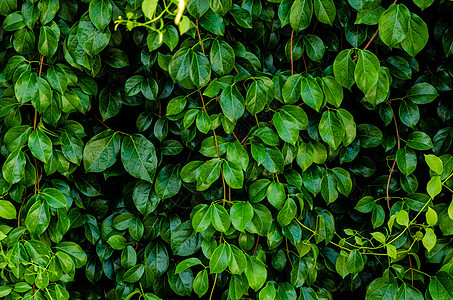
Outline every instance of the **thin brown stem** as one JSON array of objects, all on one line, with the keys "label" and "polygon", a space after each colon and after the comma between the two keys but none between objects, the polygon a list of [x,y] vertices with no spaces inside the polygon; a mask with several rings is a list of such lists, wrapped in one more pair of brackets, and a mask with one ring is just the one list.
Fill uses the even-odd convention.
[{"label": "thin brown stem", "polygon": [[204,99],[200,88],[199,91],[199,92],[203,107],[203,108],[207,114],[208,114],[205,104]]},{"label": "thin brown stem", "polygon": [[[391,178],[395,168],[396,162],[396,156],[395,158],[392,165],[389,176],[388,177],[386,189],[386,196],[387,206],[389,211],[391,210],[390,205],[389,189]],[[391,106],[390,101],[388,104],[390,107],[392,113],[397,137],[397,149],[400,149],[401,146],[399,133],[398,126],[396,119],[396,117]]]},{"label": "thin brown stem", "polygon": [[217,138],[215,131],[214,129],[213,132],[216,148],[217,154],[218,159],[219,158],[220,160],[219,150]]},{"label": "thin brown stem", "polygon": [[412,256],[408,255],[410,267],[411,277],[411,285],[414,286],[414,279],[413,268],[412,264],[411,257]]},{"label": "thin brown stem", "polygon": [[201,38],[201,37],[198,24],[198,20],[196,20],[196,28],[199,40],[202,50],[203,54],[206,55],[205,52],[202,39]]},{"label": "thin brown stem", "polygon": [[308,67],[306,62],[305,57],[306,56],[302,55],[303,61],[305,68],[305,69],[308,74]]},{"label": "thin brown stem", "polygon": [[[366,50],[371,44],[371,43],[376,37],[379,31],[379,27],[375,32],[371,38],[362,50]],[[393,4],[395,4],[397,1],[398,0],[394,0]],[[357,57],[352,61],[356,62],[357,58]]]},{"label": "thin brown stem", "polygon": [[102,125],[107,129],[112,129],[107,125],[101,120],[91,111],[90,110],[90,114]]},{"label": "thin brown stem", "polygon": [[259,242],[259,240],[260,236],[258,235],[256,243],[254,249],[252,256],[254,256],[256,252]]}]

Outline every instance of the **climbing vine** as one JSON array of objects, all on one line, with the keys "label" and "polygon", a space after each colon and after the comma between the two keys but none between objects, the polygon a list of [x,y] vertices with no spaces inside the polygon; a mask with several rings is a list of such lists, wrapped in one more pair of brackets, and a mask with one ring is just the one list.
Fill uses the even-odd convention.
[{"label": "climbing vine", "polygon": [[193,297],[207,299],[336,299],[348,296],[360,299],[453,299],[453,169],[452,142],[453,2],[444,0],[383,1],[379,0],[29,0],[0,0],[0,269],[0,298],[11,299],[170,299]]}]

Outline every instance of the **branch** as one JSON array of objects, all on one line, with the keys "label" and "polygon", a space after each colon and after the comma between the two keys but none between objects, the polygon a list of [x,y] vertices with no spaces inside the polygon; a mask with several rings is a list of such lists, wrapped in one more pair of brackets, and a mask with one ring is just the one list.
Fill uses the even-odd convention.
[{"label": "branch", "polygon": [[[386,189],[386,194],[387,206],[389,211],[391,210],[390,205],[389,189],[391,178],[395,168],[396,162],[396,156],[395,158],[392,165],[390,173],[388,177]],[[395,114],[394,113],[390,103],[389,101],[388,104],[390,106],[393,116],[397,138],[397,149],[400,149],[401,146],[399,132]]]}]

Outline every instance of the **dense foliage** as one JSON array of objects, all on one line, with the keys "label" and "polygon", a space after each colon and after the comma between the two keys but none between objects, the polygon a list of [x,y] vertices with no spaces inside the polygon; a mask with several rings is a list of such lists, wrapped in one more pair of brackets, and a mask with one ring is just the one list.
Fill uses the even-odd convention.
[{"label": "dense foliage", "polygon": [[164,0],[0,0],[0,146],[2,170],[0,178],[0,297],[7,299],[144,299],[197,297],[215,299],[331,299],[348,295],[364,299],[453,299],[453,168],[451,120],[453,116],[453,2],[428,0],[392,2],[377,0],[211,0],[168,1]]}]

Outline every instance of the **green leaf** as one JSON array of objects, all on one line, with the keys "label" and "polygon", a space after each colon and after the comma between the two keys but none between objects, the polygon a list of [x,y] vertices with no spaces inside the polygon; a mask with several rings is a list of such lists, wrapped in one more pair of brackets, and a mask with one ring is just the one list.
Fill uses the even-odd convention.
[{"label": "green leaf", "polygon": [[430,207],[428,207],[428,209],[425,215],[427,223],[430,226],[435,226],[438,221],[438,216],[435,210]]},{"label": "green leaf", "polygon": [[357,127],[358,136],[360,140],[360,145],[364,148],[370,148],[379,146],[382,143],[383,139],[383,135],[379,128],[373,125],[369,124],[359,124]]},{"label": "green leaf", "polygon": [[19,149],[9,154],[7,158],[2,167],[3,178],[10,184],[14,184],[22,180],[25,176],[25,172],[26,158],[24,153]]},{"label": "green leaf", "polygon": [[313,4],[312,0],[295,0],[291,6],[290,15],[289,19],[291,27],[296,31],[300,31],[306,29],[310,25],[313,12]]},{"label": "green leaf", "polygon": [[283,206],[280,210],[278,214],[277,219],[278,223],[283,227],[289,225],[294,218],[295,218],[297,211],[297,206],[293,199],[289,198],[288,198]]},{"label": "green leaf", "polygon": [[38,91],[38,77],[36,73],[32,72],[23,72],[17,80],[14,87],[16,97],[18,101],[22,104],[30,101],[35,98]]},{"label": "green leaf", "polygon": [[134,283],[138,281],[143,276],[144,270],[144,265],[140,264],[138,265],[136,265],[131,268],[124,273],[123,278],[124,281],[130,283]]},{"label": "green leaf", "polygon": [[32,127],[28,125],[20,125],[22,126],[18,126],[10,128],[5,134],[3,140],[6,145],[7,149],[12,152],[16,150],[18,150],[23,147],[28,140],[29,136],[32,131]]},{"label": "green leaf", "polygon": [[45,201],[49,206],[57,209],[62,208],[66,208],[66,201],[65,197],[63,193],[57,189],[53,188],[44,188],[40,193],[40,194],[44,199]]},{"label": "green leaf", "polygon": [[38,129],[37,130],[33,130],[28,139],[28,145],[32,155],[45,163],[51,158],[52,152],[52,142],[48,136],[43,132]]},{"label": "green leaf", "polygon": [[222,40],[216,39],[212,43],[210,54],[210,60],[211,66],[214,71],[221,76],[229,73],[232,71],[235,64],[235,54],[233,48],[229,44]]},{"label": "green leaf", "polygon": [[427,154],[429,155],[424,154],[425,160],[428,165],[430,169],[439,175],[442,175],[444,169],[442,160],[438,157],[432,154]]},{"label": "green leaf", "polygon": [[371,52],[367,50],[360,50],[358,54],[357,64],[354,73],[354,78],[358,88],[363,92],[366,93],[377,83],[380,66],[379,59]]},{"label": "green leaf", "polygon": [[323,83],[322,86],[323,91],[325,96],[325,100],[330,104],[333,105],[338,108],[341,104],[343,99],[343,89],[341,86],[334,77],[330,76],[327,76],[322,78]]},{"label": "green leaf", "polygon": [[52,88],[57,90],[58,91],[62,94],[65,92],[70,81],[67,74],[60,64],[55,64],[57,65],[51,66],[47,69],[47,76],[46,78]]},{"label": "green leaf", "polygon": [[246,97],[245,102],[246,100],[246,107],[250,114],[254,115],[260,112],[265,108],[266,104],[270,104],[274,97],[274,85],[272,81],[266,77],[262,77],[259,79],[254,81],[250,86],[247,91]]},{"label": "green leaf", "polygon": [[416,150],[428,150],[433,148],[433,144],[430,137],[425,133],[420,131],[416,131],[418,132],[412,132],[409,136],[407,142],[407,146],[412,148]]},{"label": "green leaf", "polygon": [[291,104],[293,104],[297,102],[300,98],[301,94],[301,90],[302,76],[299,74],[294,74],[289,77],[285,82],[283,86],[282,93],[284,103]]},{"label": "green leaf", "polygon": [[350,272],[347,263],[348,259],[349,258],[340,254],[337,258],[335,265],[335,268],[337,272],[343,279],[348,275],[350,274]]},{"label": "green leaf", "polygon": [[10,14],[4,19],[2,26],[4,30],[9,31],[14,31],[19,30],[25,27],[26,25],[24,22],[24,18],[20,12],[14,12]]},{"label": "green leaf", "polygon": [[125,248],[126,246],[126,240],[123,236],[119,235],[112,235],[107,241],[107,242],[113,249],[117,250],[121,250]]},{"label": "green leaf", "polygon": [[412,149],[405,147],[398,149],[396,153],[396,162],[399,169],[405,176],[408,176],[415,171],[417,164],[417,157],[415,153]]},{"label": "green leaf", "polygon": [[430,296],[434,299],[448,299],[453,297],[453,276],[444,271],[436,273],[436,276],[432,277],[429,284],[428,288]]},{"label": "green leaf", "polygon": [[229,263],[229,268],[232,274],[234,274],[239,275],[243,273],[246,267],[246,256],[243,251],[236,246],[234,245],[230,245],[231,247],[232,252],[230,264]]},{"label": "green leaf", "polygon": [[366,299],[395,299],[397,293],[398,287],[396,281],[392,276],[391,278],[381,277],[374,280],[367,288]]},{"label": "green leaf", "polygon": [[312,144],[311,143],[307,143],[301,142],[299,145],[297,156],[297,163],[301,168],[304,173],[313,163],[314,161],[314,148]]},{"label": "green leaf", "polygon": [[280,210],[285,203],[285,201],[287,198],[285,189],[283,184],[279,182],[272,182],[267,189],[267,196],[269,203],[273,206],[278,210]]},{"label": "green leaf", "polygon": [[242,170],[236,163],[226,161],[222,163],[222,164],[225,181],[229,187],[230,187],[234,189],[242,189],[243,187],[244,179],[244,175]]},{"label": "green leaf", "polygon": [[242,168],[242,170],[246,171],[249,164],[249,155],[239,141],[236,140],[236,141],[229,143],[227,147],[227,160],[233,162],[238,165]]},{"label": "green leaf", "polygon": [[345,128],[342,123],[337,117],[333,111],[325,111],[322,116],[319,125],[319,132],[322,139],[331,147],[336,150],[342,142],[345,135]]},{"label": "green leaf", "polygon": [[[120,151],[120,145],[121,139],[119,134],[110,129],[108,129],[94,136],[89,140],[85,146],[83,153],[83,161],[84,167],[86,172],[101,172],[110,167],[116,162],[118,155]],[[133,151],[126,153],[131,155]],[[127,144],[129,147],[130,143]]]},{"label": "green leaf", "polygon": [[234,204],[231,208],[230,213],[231,222],[234,228],[242,232],[245,232],[245,229],[247,225],[250,221],[252,221],[254,215],[254,211],[252,205],[248,202],[243,202],[239,201]]},{"label": "green leaf", "polygon": [[193,287],[194,292],[200,297],[207,293],[209,286],[208,274],[206,268],[205,270],[201,270],[197,275],[194,280]]},{"label": "green leaf", "polygon": [[414,4],[416,4],[422,11],[429,7],[430,6],[434,3],[434,0],[413,0]]},{"label": "green leaf", "polygon": [[231,8],[232,4],[232,0],[210,0],[210,7],[212,10],[214,12],[222,16],[224,16]]},{"label": "green leaf", "polygon": [[107,48],[104,53],[104,57],[103,57],[106,63],[113,68],[120,69],[129,66],[129,59],[126,53],[123,51],[119,49],[115,48]]},{"label": "green leaf", "polygon": [[120,90],[108,88],[106,87],[100,92],[99,97],[99,110],[102,117],[104,121],[116,115],[120,112],[122,105],[122,98]]},{"label": "green leaf", "polygon": [[332,25],[336,15],[336,8],[334,2],[331,0],[314,0],[314,11],[317,18],[321,23]]},{"label": "green leaf", "polygon": [[144,0],[142,3],[142,11],[146,18],[147,17],[149,19],[153,19],[155,12],[157,7],[158,1],[154,0]]},{"label": "green leaf", "polygon": [[226,269],[230,263],[232,255],[231,247],[230,245],[226,243],[222,243],[213,251],[209,264],[210,269],[210,273],[220,273],[226,270]]},{"label": "green leaf", "polygon": [[380,66],[378,79],[375,85],[370,88],[365,94],[365,100],[369,103],[375,107],[379,104],[382,103],[388,99],[390,92],[391,78],[389,70],[385,67]]},{"label": "green leaf", "polygon": [[108,44],[111,36],[110,31],[108,27],[103,31],[102,31],[95,27],[95,26],[90,19],[88,14],[85,14],[80,20],[78,25],[77,32],[77,38],[82,49],[90,56],[94,56],[102,51]]},{"label": "green leaf", "polygon": [[438,97],[439,95],[437,91],[431,84],[425,82],[421,82],[416,84],[409,89],[407,90],[406,95],[408,99],[409,99],[416,104],[424,104],[431,103],[434,99]]},{"label": "green leaf", "polygon": [[381,16],[379,20],[379,26],[380,38],[386,45],[392,49],[395,45],[403,41],[406,37],[408,33],[409,29],[409,24],[411,17],[410,12],[405,5],[401,4],[392,4]]},{"label": "green leaf", "polygon": [[310,75],[306,75],[302,78],[301,85],[301,97],[305,104],[306,104],[318,112],[320,111],[324,104],[324,95],[322,89],[316,80]]},{"label": "green leaf", "polygon": [[329,172],[326,172],[322,178],[321,181],[321,194],[327,204],[329,204],[335,201],[338,197],[337,187],[337,183],[335,178],[333,174]]},{"label": "green leaf", "polygon": [[431,228],[425,228],[425,234],[422,240],[423,245],[427,250],[428,252],[432,250],[432,249],[436,244],[437,239],[433,229]]},{"label": "green leaf", "polygon": [[380,17],[385,10],[382,6],[379,5],[380,3],[376,1],[366,7],[366,9],[361,10],[357,13],[357,17],[355,23],[355,24],[359,24],[374,25],[378,24],[379,20]]},{"label": "green leaf", "polygon": [[190,72],[189,71],[190,78],[195,85],[199,88],[206,86],[209,83],[211,75],[211,67],[208,59],[203,53],[199,52],[195,52],[191,51],[191,55]]},{"label": "green leaf", "polygon": [[[175,196],[179,192],[181,185],[181,180],[179,176],[180,170],[178,166],[174,166],[169,164],[162,168],[159,172],[156,178],[155,185],[155,191],[158,197],[163,200]],[[153,161],[157,160],[155,157]]]},{"label": "green leaf", "polygon": [[432,199],[441,192],[442,188],[442,183],[440,177],[441,176],[433,176],[429,181],[427,184],[427,185],[426,189],[429,195]]},{"label": "green leaf", "polygon": [[41,26],[40,31],[38,45],[38,50],[43,56],[48,57],[52,57],[56,52],[58,48],[58,43],[60,36],[60,29],[56,23],[52,21],[50,26]]},{"label": "green leaf", "polygon": [[176,274],[181,272],[193,266],[198,265],[203,263],[197,258],[193,257],[190,258],[188,258],[182,261],[177,265],[174,273]]},{"label": "green leaf", "polygon": [[211,224],[211,211],[210,206],[204,204],[200,204],[193,209],[191,216],[192,225],[195,232],[200,232],[206,230]]},{"label": "green leaf", "polygon": [[98,30],[104,31],[105,27],[109,24],[112,18],[112,5],[110,1],[106,0],[91,0],[89,6],[89,16],[91,21]]},{"label": "green leaf", "polygon": [[410,55],[413,56],[417,55],[425,46],[427,44],[429,35],[428,28],[426,24],[420,17],[413,13],[411,13],[410,17],[410,21],[408,22],[408,26],[407,35],[401,43],[402,48]]},{"label": "green leaf", "polygon": [[16,209],[14,205],[9,201],[4,200],[0,200],[0,218],[11,220],[12,219],[16,219]]},{"label": "green leaf", "polygon": [[291,144],[295,145],[299,137],[299,128],[297,127],[297,123],[294,117],[282,110],[283,111],[274,113],[272,120],[278,134],[282,140]]},{"label": "green leaf", "polygon": [[365,263],[361,254],[358,250],[354,249],[349,253],[347,261],[347,266],[351,274],[356,274],[363,270]]},{"label": "green leaf", "polygon": [[252,28],[252,16],[250,12],[236,4],[233,4],[232,8],[229,12],[233,17],[238,25],[245,28]]},{"label": "green leaf", "polygon": [[44,233],[48,227],[50,223],[50,213],[48,204],[42,200],[38,200],[31,206],[27,214],[26,218],[25,223],[29,232],[34,235],[39,235]]},{"label": "green leaf", "polygon": [[304,36],[303,42],[306,50],[307,56],[312,60],[316,62],[320,63],[324,55],[325,50],[325,46],[323,41],[318,36],[311,34],[307,34],[309,35]]},{"label": "green leaf", "polygon": [[351,55],[354,51],[350,49],[347,49],[340,52],[336,57],[333,64],[333,69],[335,78],[339,84],[348,89],[350,89],[355,82],[355,70],[356,66],[355,62],[351,59]]},{"label": "green leaf", "polygon": [[41,23],[44,25],[53,20],[60,7],[60,2],[57,0],[42,0],[44,1],[39,1],[38,6],[38,8],[41,13],[40,18]]},{"label": "green leaf", "polygon": [[356,137],[356,125],[353,117],[347,110],[343,109],[339,108],[341,109],[338,109],[336,115],[343,125],[345,132],[345,134],[343,138],[343,144],[346,146],[350,145],[355,139]]},{"label": "green leaf", "polygon": [[257,291],[263,286],[266,281],[267,277],[267,272],[266,265],[260,260],[256,257],[254,256],[248,256],[247,259],[247,266],[245,270],[245,274],[249,283],[250,287],[255,291]]},{"label": "green leaf", "polygon": [[276,299],[277,293],[277,291],[274,285],[269,282],[268,282],[264,288],[260,291],[259,296],[259,300],[271,300]]},{"label": "green leaf", "polygon": [[233,86],[227,86],[222,92],[220,96],[220,101],[223,113],[230,121],[234,122],[240,118],[244,114],[245,110],[245,101],[242,95],[239,91],[235,85]]},{"label": "green leaf", "polygon": [[224,22],[222,16],[211,11],[207,11],[200,19],[200,25],[205,29],[213,33],[213,34],[223,36],[225,31],[225,27]]},{"label": "green leaf", "polygon": [[68,132],[62,132],[61,136],[62,146],[62,151],[65,157],[71,162],[79,166],[82,160],[83,150],[83,142],[77,137],[67,133]]},{"label": "green leaf", "polygon": [[334,167],[332,170],[334,177],[335,177],[338,191],[345,196],[347,196],[352,192],[353,184],[351,177],[348,171],[345,170],[339,167]]},{"label": "green leaf", "polygon": [[222,232],[226,232],[229,228],[231,224],[230,216],[229,215],[225,208],[218,204],[213,204],[210,209],[210,213],[211,219],[212,224],[216,230]]}]

